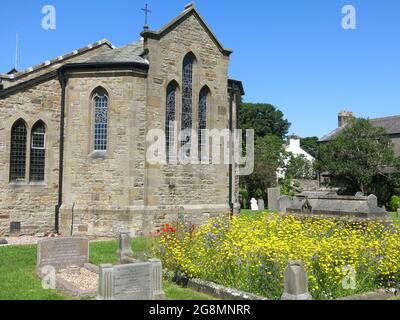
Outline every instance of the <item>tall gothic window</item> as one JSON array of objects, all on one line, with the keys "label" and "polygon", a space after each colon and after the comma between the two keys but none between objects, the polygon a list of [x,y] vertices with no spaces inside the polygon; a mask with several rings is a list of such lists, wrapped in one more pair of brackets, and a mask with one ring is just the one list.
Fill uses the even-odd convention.
[{"label": "tall gothic window", "polygon": [[207,143],[206,138],[207,140],[207,136],[204,132],[205,129],[207,129],[207,112],[209,96],[209,90],[206,86],[200,91],[199,98],[199,117],[198,136],[198,140],[199,154],[200,160],[204,157],[206,157],[208,153],[206,151]]},{"label": "tall gothic window", "polygon": [[[182,94],[182,122],[181,126],[183,131],[192,129],[192,104],[193,82],[193,69],[195,58],[193,54],[190,53],[184,58],[183,65]],[[186,131],[186,140],[182,141],[182,145],[187,145],[188,149],[187,156],[190,156],[191,144],[191,131]]]},{"label": "tall gothic window", "polygon": [[10,181],[25,181],[26,161],[26,156],[27,134],[27,130],[25,122],[22,120],[18,120],[13,126],[11,132],[11,144],[10,167]]},{"label": "tall gothic window", "polygon": [[165,125],[166,143],[166,151],[167,163],[172,159],[171,149],[174,145],[175,139],[175,132],[176,110],[176,96],[177,86],[176,82],[172,82],[167,86],[166,101],[166,121]]},{"label": "tall gothic window", "polygon": [[94,151],[107,151],[108,123],[108,97],[107,92],[101,88],[96,90],[93,96],[94,108],[95,108],[94,117],[95,121],[94,122]]},{"label": "tall gothic window", "polygon": [[31,145],[30,168],[30,181],[37,182],[44,181],[45,173],[45,141],[46,131],[45,126],[43,122],[40,121],[36,124],[35,124],[32,130],[31,141]]}]

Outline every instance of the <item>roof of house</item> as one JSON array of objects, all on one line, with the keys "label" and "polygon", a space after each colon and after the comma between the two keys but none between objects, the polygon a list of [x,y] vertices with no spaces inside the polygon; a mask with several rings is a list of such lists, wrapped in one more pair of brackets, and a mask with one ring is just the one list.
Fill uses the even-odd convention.
[{"label": "roof of house", "polygon": [[[394,116],[372,119],[370,119],[371,124],[377,127],[381,127],[385,128],[389,135],[400,134],[400,115],[396,116]],[[333,131],[319,140],[319,142],[327,142],[337,137],[342,131],[346,126],[345,126],[338,128]]]}]

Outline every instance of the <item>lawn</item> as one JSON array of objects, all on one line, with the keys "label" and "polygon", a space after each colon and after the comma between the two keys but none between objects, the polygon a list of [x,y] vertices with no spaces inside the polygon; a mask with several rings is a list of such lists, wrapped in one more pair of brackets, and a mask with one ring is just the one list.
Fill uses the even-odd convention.
[{"label": "lawn", "polygon": [[[54,290],[47,290],[43,289],[40,281],[35,272],[36,264],[36,245],[25,245],[23,246],[8,246],[0,247],[0,300],[71,300],[72,298]],[[116,254],[117,248],[117,241],[113,242],[96,242],[90,244],[90,262],[98,265],[104,263],[117,263],[117,258]],[[168,300],[211,300],[213,297],[198,293],[192,290],[181,288],[169,282],[164,282],[164,289]],[[145,257],[148,250],[154,244],[154,240],[150,240],[142,238],[134,239],[132,246],[137,257]]]},{"label": "lawn", "polygon": [[395,225],[399,226],[400,228],[400,216],[396,213],[390,213],[390,215]]}]

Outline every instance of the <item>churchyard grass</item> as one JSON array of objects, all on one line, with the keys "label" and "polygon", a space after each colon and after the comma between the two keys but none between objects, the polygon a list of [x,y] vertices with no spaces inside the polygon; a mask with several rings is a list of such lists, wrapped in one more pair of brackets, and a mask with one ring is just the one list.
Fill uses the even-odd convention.
[{"label": "churchyard grass", "polygon": [[[42,288],[41,282],[36,274],[36,267],[37,249],[36,245],[23,245],[19,246],[6,246],[0,247],[0,300],[73,300],[73,298],[54,290],[46,290]],[[115,240],[110,242],[92,242],[90,245],[90,261],[94,264],[98,265],[104,263],[117,263],[117,257],[116,253],[118,244]],[[169,282],[165,281],[164,288],[167,300],[208,300],[213,298],[189,289],[183,289]],[[157,240],[153,238],[138,238],[133,241],[132,247],[135,253],[144,257]]]},{"label": "churchyard grass", "polygon": [[395,212],[391,213],[390,214],[390,215],[395,225],[396,224],[399,228],[400,226],[400,215],[399,217],[398,213],[393,213]]},{"label": "churchyard grass", "polygon": [[[212,220],[208,225],[184,232],[185,226],[168,227],[162,230],[159,253],[165,267],[173,271],[180,270],[192,277],[214,282],[228,287],[232,287],[264,296],[271,299],[279,299],[283,292],[283,272],[289,260],[303,260],[308,272],[310,291],[314,299],[334,299],[375,290],[383,287],[396,286],[400,280],[400,231],[393,226],[389,227],[374,222],[354,223],[322,219],[303,219],[266,213],[257,216],[245,215],[234,218],[232,222],[221,219]],[[351,270],[355,270],[355,287],[352,289]]]}]

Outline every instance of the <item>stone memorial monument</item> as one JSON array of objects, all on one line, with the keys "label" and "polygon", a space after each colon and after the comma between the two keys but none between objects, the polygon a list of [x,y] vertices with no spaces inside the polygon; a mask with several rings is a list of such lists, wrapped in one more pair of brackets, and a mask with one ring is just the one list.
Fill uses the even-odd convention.
[{"label": "stone memorial monument", "polygon": [[130,264],[138,262],[134,257],[132,249],[132,239],[129,232],[121,232],[119,236],[119,248],[117,253],[120,264]]},{"label": "stone memorial monument", "polygon": [[269,188],[268,191],[268,209],[275,212],[279,211],[278,202],[279,199],[281,195],[280,190],[280,188]]},{"label": "stone memorial monument", "polygon": [[258,207],[259,211],[264,211],[265,209],[265,203],[263,199],[259,199],[258,202]]},{"label": "stone memorial monument", "polygon": [[165,298],[162,288],[162,268],[160,260],[153,259],[148,262],[144,262],[114,266],[106,264],[100,266],[99,285],[97,300],[130,300],[134,301],[145,300],[161,300]]},{"label": "stone memorial monument", "polygon": [[250,204],[251,202],[251,210],[254,211],[259,211],[257,200],[254,198],[252,198]]},{"label": "stone memorial monument", "polygon": [[302,261],[289,261],[284,276],[284,293],[281,300],[312,300],[311,296],[308,289],[308,279],[304,264]]},{"label": "stone memorial monument", "polygon": [[44,239],[38,242],[37,257],[37,274],[48,287],[53,289],[57,289],[79,298],[91,298],[96,296],[97,290],[98,267],[89,263],[89,240],[84,238],[66,237]]}]

